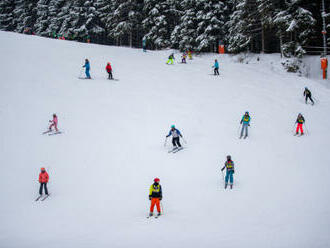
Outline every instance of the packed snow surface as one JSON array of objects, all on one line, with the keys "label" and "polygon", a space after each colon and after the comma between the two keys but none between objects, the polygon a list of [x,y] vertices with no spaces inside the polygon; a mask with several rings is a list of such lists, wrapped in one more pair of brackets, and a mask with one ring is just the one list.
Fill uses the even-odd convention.
[{"label": "packed snow surface", "polygon": [[[278,55],[261,56],[261,60],[246,64],[236,63],[234,57],[212,54],[196,57],[186,64],[165,65],[170,51],[149,51],[145,54],[139,49],[120,48],[48,39],[1,32],[0,126],[1,130],[0,179],[0,248],[25,248],[154,247],[164,248],[237,247],[330,247],[330,241],[330,156],[329,152],[330,92],[326,82],[298,77],[275,68],[269,61],[278,61]],[[163,190],[164,215],[157,219],[146,219],[149,209],[148,190],[155,177],[159,177]],[[175,154],[168,153],[170,142],[164,147],[165,136],[174,123],[186,139],[185,149]],[[224,190],[221,170],[227,154],[231,154],[236,166],[234,188]],[[38,194],[38,173],[44,165],[50,175],[49,190],[52,195],[45,201],[34,201]],[[245,141],[238,138],[239,121],[246,110],[251,116],[250,136]],[[293,127],[299,111],[305,116],[307,136],[293,137]],[[46,130],[53,113],[57,113],[62,134],[50,136],[40,134]],[[78,80],[85,57],[90,59],[92,80]],[[305,86],[310,88],[317,103],[313,106],[305,104],[302,94]],[[107,81],[105,67],[108,60],[113,65],[115,81]],[[220,77],[211,76],[215,57],[220,61]],[[176,53],[176,63],[180,59]]]}]

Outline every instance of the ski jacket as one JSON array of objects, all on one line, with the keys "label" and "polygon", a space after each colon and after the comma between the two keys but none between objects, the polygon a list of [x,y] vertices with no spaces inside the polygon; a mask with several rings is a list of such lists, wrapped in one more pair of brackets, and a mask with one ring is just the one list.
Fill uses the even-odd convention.
[{"label": "ski jacket", "polygon": [[169,132],[169,134],[165,137],[168,137],[172,135],[173,138],[176,138],[180,136],[181,138],[182,136],[179,130],[177,129],[172,130],[172,128]]},{"label": "ski jacket", "polygon": [[57,125],[58,123],[58,119],[56,115],[55,117],[53,117],[52,123]]},{"label": "ski jacket", "polygon": [[41,172],[39,175],[39,182],[42,183],[48,183],[49,177],[48,173],[45,171],[46,172]]},{"label": "ski jacket", "polygon": [[90,69],[90,63],[89,62],[85,62],[85,65],[83,67],[87,68],[85,69],[88,70]]},{"label": "ski jacket", "polygon": [[304,96],[311,96],[311,91],[307,89],[305,89],[304,94]]},{"label": "ski jacket", "polygon": [[219,63],[216,61],[214,64],[214,68],[217,68],[218,70],[219,66]]},{"label": "ski jacket", "polygon": [[249,123],[251,119],[249,115],[243,115],[243,116],[240,123],[249,124]]},{"label": "ski jacket", "polygon": [[149,191],[149,198],[160,198],[161,200],[162,196],[162,189],[160,184],[156,183],[155,183],[151,185]]},{"label": "ski jacket", "polygon": [[303,124],[305,121],[304,117],[302,116],[297,118],[296,123]]},{"label": "ski jacket", "polygon": [[234,171],[234,162],[231,160],[227,160],[225,163],[224,167],[222,169],[223,171],[226,167],[227,172],[230,171]]},{"label": "ski jacket", "polygon": [[112,70],[112,68],[110,64],[107,64],[106,69],[107,72],[111,72]]}]

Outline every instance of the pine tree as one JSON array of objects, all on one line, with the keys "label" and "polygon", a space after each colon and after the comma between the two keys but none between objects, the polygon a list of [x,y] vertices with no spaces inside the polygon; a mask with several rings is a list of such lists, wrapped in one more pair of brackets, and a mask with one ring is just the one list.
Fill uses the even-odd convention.
[{"label": "pine tree", "polygon": [[39,0],[37,4],[37,17],[36,22],[34,26],[34,30],[36,34],[44,36],[48,35],[47,34],[46,30],[49,25],[49,17],[48,19],[49,13],[49,4],[50,0]]},{"label": "pine tree", "polygon": [[204,50],[206,51],[211,48],[211,52],[216,46],[219,40],[224,40],[225,29],[224,25],[226,20],[225,14],[226,10],[226,6],[222,1],[216,0],[207,0],[209,1],[202,0],[198,0],[200,9],[197,13],[197,31],[198,37],[197,35],[196,41],[198,45],[196,49],[198,51]]},{"label": "pine tree", "polygon": [[0,1],[0,30],[11,31],[13,31],[15,28],[14,16],[13,12],[15,8],[16,4],[15,5],[15,0],[4,0]]},{"label": "pine tree", "polygon": [[15,24],[16,26],[15,31],[21,33],[27,30],[33,30],[34,25],[37,17],[37,12],[36,8],[38,0],[17,0],[16,2],[16,6],[14,10],[14,14]]},{"label": "pine tree", "polygon": [[302,7],[302,0],[287,0],[283,10],[280,10],[276,15],[274,21],[275,24],[278,25],[278,35],[282,41],[282,49],[284,56],[289,57],[293,56],[298,57],[304,56],[302,55],[306,53],[302,46],[307,44],[309,36],[313,33],[313,27],[316,21],[313,17],[311,12]]}]

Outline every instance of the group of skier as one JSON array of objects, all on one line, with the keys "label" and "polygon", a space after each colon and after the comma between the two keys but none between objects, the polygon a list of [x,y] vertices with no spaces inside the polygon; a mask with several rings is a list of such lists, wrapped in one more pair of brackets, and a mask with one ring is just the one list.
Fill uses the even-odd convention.
[{"label": "group of skier", "polygon": [[[85,68],[85,73],[86,77],[84,78],[88,79],[91,79],[90,72],[90,63],[88,59],[86,57],[85,61],[85,65],[84,63],[83,68]],[[113,73],[112,67],[110,63],[111,62],[108,62],[105,68],[105,69],[108,74],[108,79],[111,80],[113,79],[113,76],[112,71]]]}]

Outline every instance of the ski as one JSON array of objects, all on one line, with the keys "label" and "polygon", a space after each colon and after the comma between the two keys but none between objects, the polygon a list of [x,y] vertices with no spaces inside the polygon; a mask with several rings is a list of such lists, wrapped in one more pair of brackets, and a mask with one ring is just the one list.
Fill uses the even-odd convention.
[{"label": "ski", "polygon": [[42,196],[43,195],[39,195],[35,200],[36,201],[38,201]]},{"label": "ski", "polygon": [[115,81],[119,81],[119,79],[111,78],[113,79],[107,79],[110,80]]},{"label": "ski", "polygon": [[48,136],[55,135],[63,133],[61,131],[57,131],[57,132],[47,134],[50,135]]},{"label": "ski", "polygon": [[80,77],[77,78],[80,79],[87,79],[85,80],[90,79],[91,80],[93,78]]},{"label": "ski", "polygon": [[47,195],[40,200],[42,201],[46,200],[49,196],[49,194]]},{"label": "ski", "polygon": [[44,132],[41,134],[46,134],[52,132],[51,130],[48,130]]},{"label": "ski", "polygon": [[176,153],[184,149],[185,148],[181,147],[179,148],[172,152],[175,153]]},{"label": "ski", "polygon": [[176,147],[172,149],[167,152],[169,153],[173,152],[179,148]]}]

